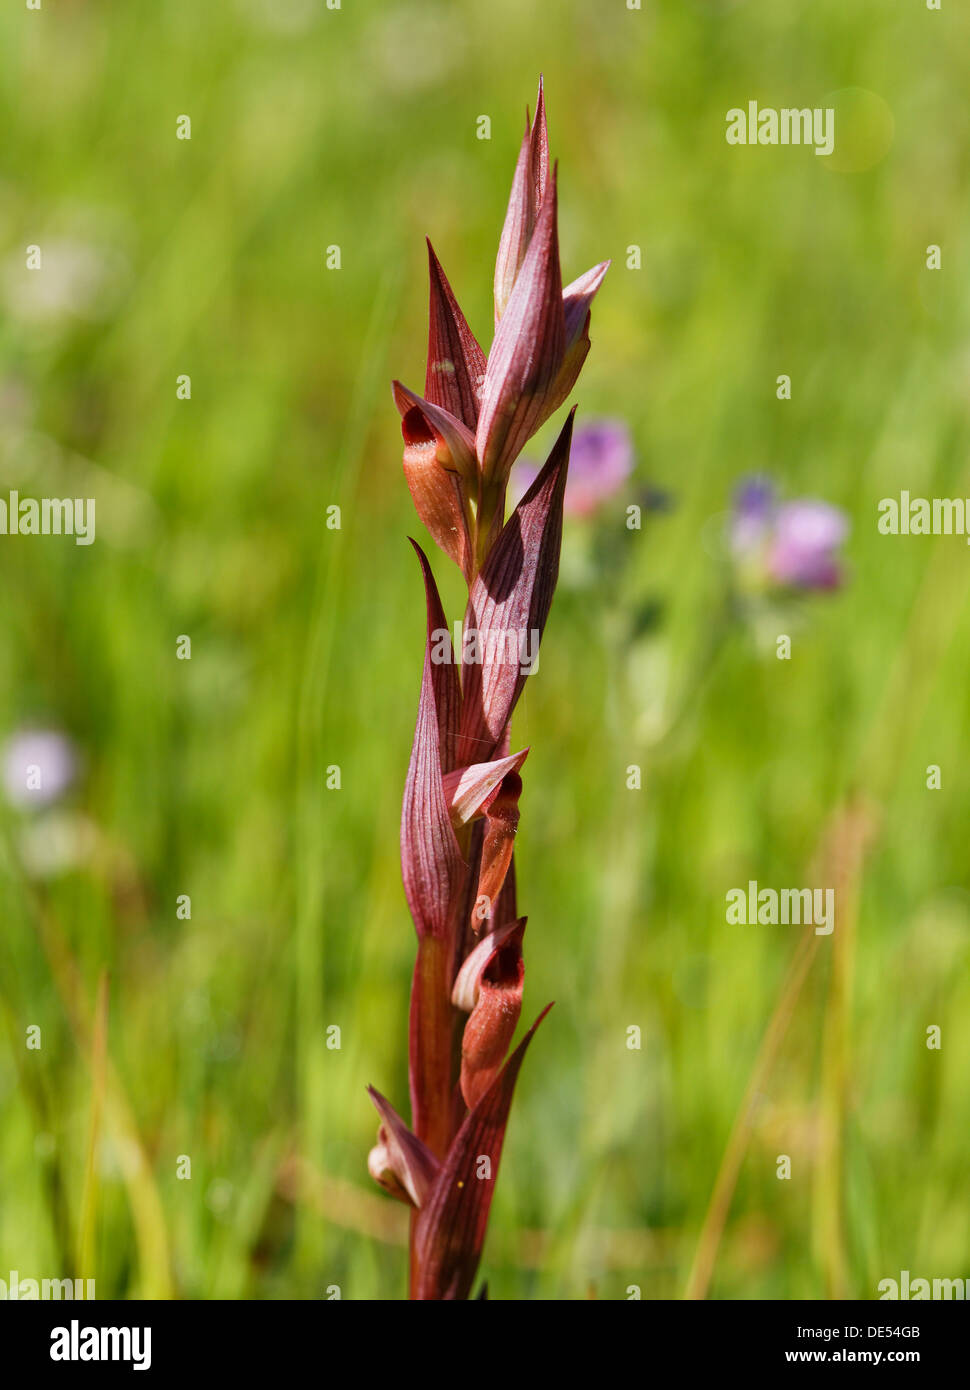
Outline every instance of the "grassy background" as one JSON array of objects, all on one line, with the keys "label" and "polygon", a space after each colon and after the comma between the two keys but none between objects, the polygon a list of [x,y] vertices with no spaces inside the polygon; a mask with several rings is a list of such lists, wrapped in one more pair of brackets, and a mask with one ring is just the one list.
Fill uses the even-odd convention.
[{"label": "grassy background", "polygon": [[[493,1297],[671,1297],[683,1294],[718,1167],[799,940],[796,928],[727,926],[723,894],[738,884],[840,883],[846,911],[810,962],[772,1066],[755,1077],[747,1146],[710,1286],[718,1298],[873,1296],[882,1277],[969,1275],[970,995],[967,556],[960,540],[880,537],[875,506],[884,495],[968,496],[968,21],[955,4],[772,0],[547,4],[270,0],[122,5],[45,0],[41,11],[4,7],[0,83],[0,492],[97,497],[98,542],[0,541],[0,734],[37,722],[67,730],[83,753],[85,773],[58,817],[4,811],[0,956],[0,1275],[96,1275],[99,1295],[400,1297],[405,1278],[399,1209],[369,1184],[364,1164],[376,1127],[366,1082],[405,1106],[405,1009],[414,944],[397,868],[397,823],[420,674],[423,611],[390,377],[422,387],[426,324],[424,234],[430,234],[473,326],[488,343],[492,264],[526,104],[545,72],[566,279],[607,255],[615,262],[594,310],[592,353],[576,392],[581,414],[626,417],[638,445],[635,487],[566,535],[562,585],[513,738],[530,743],[519,844],[520,901],[528,914],[526,1018],[557,1001],[522,1071],[483,1266]],[[736,480],[767,470],[787,494],[825,497],[852,517],[844,591],[719,631],[726,580],[715,537]],[[747,104],[837,107],[837,156],[726,145],[725,110]],[[623,512],[642,485],[669,493],[673,506],[630,533]],[[74,860],[43,877],[30,864],[56,833]],[[459,617],[459,580],[438,559],[446,606]],[[793,635],[792,661],[774,659],[776,632]],[[924,269],[928,244],[943,246],[943,271]],[[29,244],[42,246],[43,271],[23,268]],[[779,373],[793,379],[791,402],[774,397]],[[926,790],[926,765],[941,765],[942,789]],[[192,636],[192,661],[175,660],[179,635]],[[942,1050],[926,1050],[928,1025],[942,1026]]]}]

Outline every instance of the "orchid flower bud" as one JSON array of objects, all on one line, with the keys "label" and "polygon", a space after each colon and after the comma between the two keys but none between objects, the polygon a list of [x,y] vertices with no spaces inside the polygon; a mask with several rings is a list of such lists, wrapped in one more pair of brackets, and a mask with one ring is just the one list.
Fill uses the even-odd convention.
[{"label": "orchid flower bud", "polygon": [[521,1009],[524,973],[522,939],[527,919],[523,918],[483,941],[470,958],[475,960],[476,981],[471,972],[464,972],[462,1002],[474,996],[474,1003],[464,1030],[462,1043],[461,1090],[467,1105],[472,1109],[500,1071],[516,1027]]},{"label": "orchid flower bud", "polygon": [[410,1130],[391,1105],[372,1086],[367,1089],[381,1118],[377,1143],[370,1153],[367,1166],[373,1178],[394,1197],[419,1208],[439,1168],[438,1160]]}]

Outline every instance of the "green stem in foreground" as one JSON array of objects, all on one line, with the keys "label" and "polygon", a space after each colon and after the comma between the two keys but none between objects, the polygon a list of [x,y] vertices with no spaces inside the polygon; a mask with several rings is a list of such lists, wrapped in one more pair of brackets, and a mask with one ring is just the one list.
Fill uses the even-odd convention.
[{"label": "green stem in foreground", "polygon": [[494,484],[481,483],[474,526],[474,572],[476,576],[480,571],[504,524],[505,500],[506,488],[504,483]]}]

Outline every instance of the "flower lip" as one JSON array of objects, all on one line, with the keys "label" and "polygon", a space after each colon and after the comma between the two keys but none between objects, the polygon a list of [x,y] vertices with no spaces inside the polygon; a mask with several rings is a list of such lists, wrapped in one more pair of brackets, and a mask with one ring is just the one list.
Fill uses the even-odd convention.
[{"label": "flower lip", "polygon": [[497,987],[511,988],[521,986],[524,976],[524,964],[521,947],[521,940],[512,938],[494,950],[480,976],[480,987],[482,982]]},{"label": "flower lip", "polygon": [[[512,950],[521,953],[521,940],[528,918],[522,917],[505,924],[482,938],[466,958],[455,980],[452,995],[452,1002],[455,1007],[470,1013],[477,1003],[481,979],[487,975],[489,983],[495,983],[500,976],[495,973],[495,960],[506,950],[514,939]],[[510,963],[508,957],[502,957],[502,964],[507,968]]]},{"label": "flower lip", "polygon": [[496,943],[479,974],[476,1001],[464,1029],[462,1040],[461,1090],[467,1105],[472,1108],[499,1071],[516,1027],[521,1008],[524,973],[521,942],[526,920],[520,919],[506,938]]},{"label": "flower lip", "polygon": [[412,406],[403,416],[401,422],[402,435],[407,447],[422,447],[435,448],[437,444],[436,437],[423,411],[418,406]]},{"label": "flower lip", "polygon": [[466,425],[446,409],[426,400],[395,380],[392,384],[392,394],[403,421],[410,416],[406,429],[402,422],[406,446],[410,445],[409,434],[413,436],[417,448],[425,449],[430,441],[435,444],[437,460],[446,471],[460,473],[468,483],[476,478],[475,438]]}]

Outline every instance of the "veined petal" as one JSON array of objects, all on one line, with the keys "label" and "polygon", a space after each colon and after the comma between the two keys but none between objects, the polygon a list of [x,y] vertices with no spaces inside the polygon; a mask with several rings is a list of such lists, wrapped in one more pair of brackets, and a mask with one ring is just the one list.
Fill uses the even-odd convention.
[{"label": "veined petal", "polygon": [[463,700],[459,761],[491,756],[499,746],[528,674],[520,659],[510,660],[511,638],[519,637],[519,651],[528,650],[533,663],[548,614],[558,573],[564,494],[574,411],[567,420],[542,471],[510,517],[472,587],[463,628],[478,632],[481,660],[462,665]]},{"label": "veined petal", "polygon": [[443,782],[445,797],[448,802],[453,824],[456,828],[484,813],[486,804],[496,791],[507,773],[518,770],[524,762],[529,750],[525,749],[518,753],[492,762],[476,764],[455,769],[444,775]]},{"label": "veined petal", "polygon": [[540,78],[535,117],[530,126],[527,112],[526,128],[518,159],[497,258],[494,283],[495,321],[496,327],[504,313],[518,273],[528,249],[544,198],[548,177],[548,140],[542,79]]},{"label": "veined petal", "polygon": [[592,301],[601,285],[612,262],[608,260],[593,267],[563,289],[563,298],[565,325],[565,335],[567,350],[579,335],[586,323],[587,317]]},{"label": "veined petal", "polygon": [[480,399],[486,368],[486,357],[471,331],[431,244],[428,239],[430,289],[429,338],[425,392],[428,401],[442,408],[474,432],[477,423]]},{"label": "veined petal", "polygon": [[425,446],[433,441],[438,462],[444,468],[460,475],[468,485],[476,480],[477,472],[474,435],[464,423],[443,407],[421,397],[407,388],[400,381],[393,381],[392,386],[395,402],[402,417],[402,432],[406,446],[415,445]]},{"label": "veined petal", "polygon": [[547,397],[561,368],[565,347],[565,327],[558,245],[556,179],[553,173],[533,234],[494,339],[488,361],[476,436],[476,446],[484,483],[491,486],[505,478],[517,454],[536,429]]},{"label": "veined petal", "polygon": [[441,1165],[424,1143],[414,1135],[390,1103],[375,1088],[368,1086],[368,1091],[381,1119],[377,1145],[372,1149],[368,1159],[368,1168],[375,1180],[393,1196],[420,1209]]},{"label": "veined petal", "polygon": [[450,655],[450,638],[437,589],[424,553],[412,541],[422,567],[427,597],[427,626],[424,667],[417,723],[406,782],[401,825],[401,864],[405,892],[419,940],[409,1012],[409,1072],[412,1120],[415,1133],[436,1154],[443,1155],[452,1131],[452,1010],[449,996],[455,950],[454,934],[467,874],[451,822],[442,784],[442,767],[451,768],[461,697],[454,660],[434,661],[432,651],[444,632],[445,655]]},{"label": "veined petal", "polygon": [[441,755],[441,727],[453,727],[457,705],[457,673],[453,663],[435,663],[432,659],[432,636],[446,624],[435,584],[424,552],[414,543],[424,573],[428,610],[426,649],[418,715],[405,789],[401,827],[401,861],[405,894],[419,936],[446,937],[452,924],[456,899],[462,885],[464,866],[454,832],[442,784]]},{"label": "veined petal", "polygon": [[576,381],[591,346],[589,332],[591,302],[604,279],[611,262],[607,261],[594,267],[569,285],[563,293],[566,347],[562,364],[555,382],[543,407],[540,424],[545,422],[566,400]]},{"label": "veined petal", "polygon": [[535,185],[535,203],[537,211],[541,208],[547,186],[549,166],[548,139],[543,80],[540,74],[535,115],[532,123],[530,147],[531,161]]},{"label": "veined petal", "polygon": [[455,658],[446,616],[428,560],[420,546],[412,538],[410,542],[418,558],[421,568],[426,600],[426,659],[430,657],[434,703],[438,722],[440,766],[443,776],[457,765],[457,747],[461,716],[461,695],[459,671]]},{"label": "veined petal", "polygon": [[[414,1293],[419,1300],[464,1300],[471,1290],[481,1253],[515,1085],[526,1050],[551,1005],[547,1006],[463,1122],[417,1218],[415,1241],[419,1275]],[[489,1175],[481,1177],[481,1158],[489,1159]]]},{"label": "veined petal", "polygon": [[531,136],[528,118],[514,174],[512,187],[496,260],[494,280],[494,312],[496,328],[504,313],[516,279],[534,230],[536,216],[535,183],[532,169]]}]

